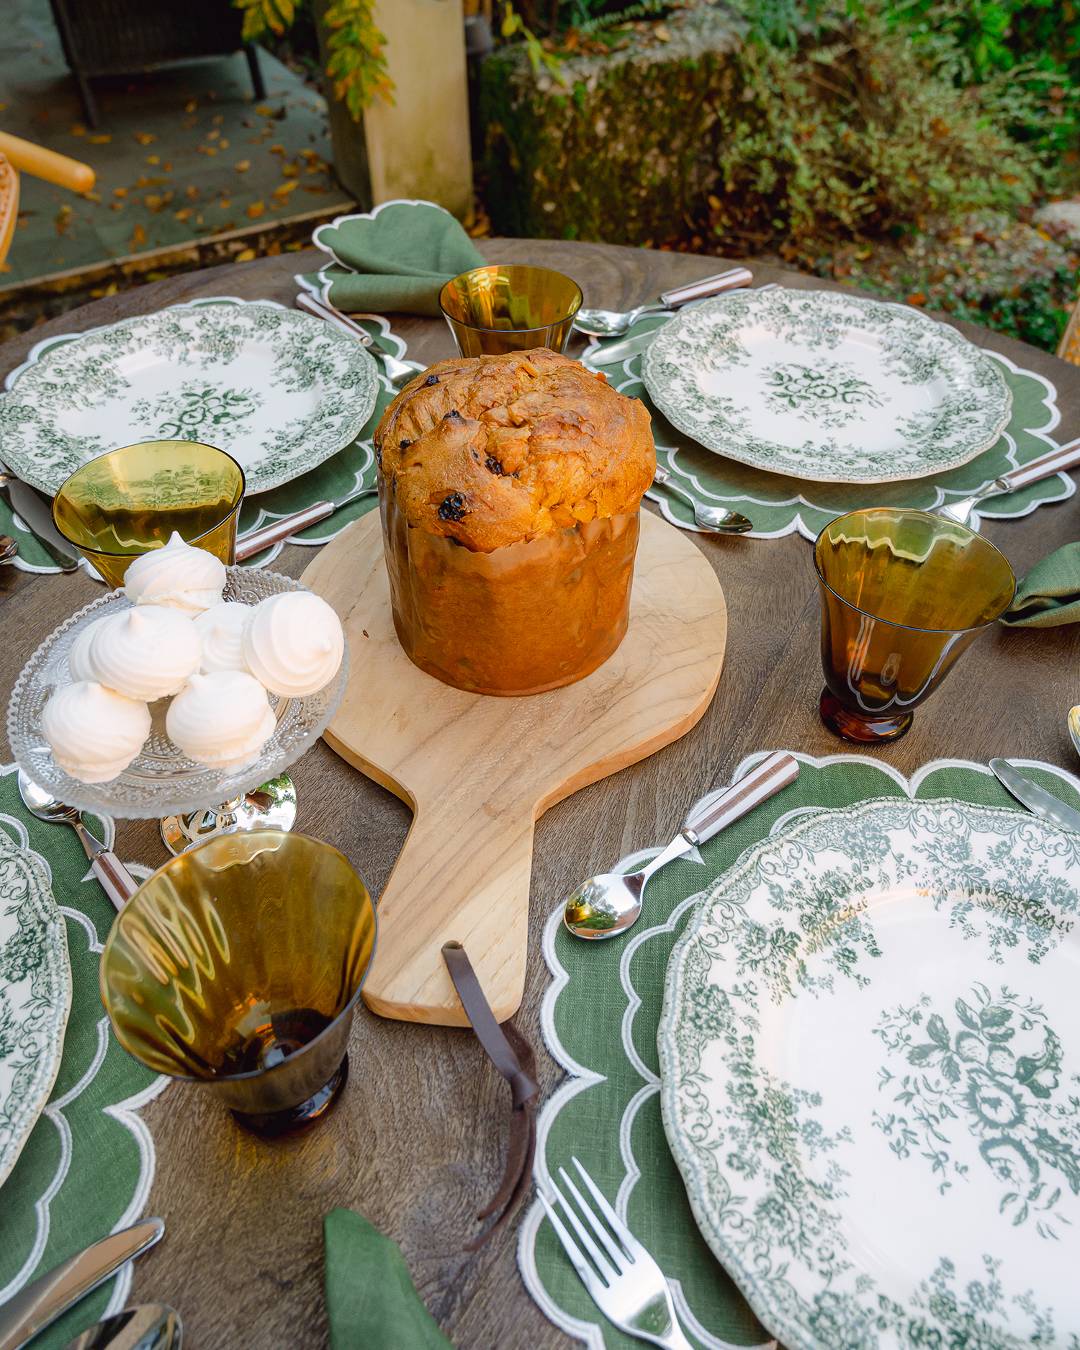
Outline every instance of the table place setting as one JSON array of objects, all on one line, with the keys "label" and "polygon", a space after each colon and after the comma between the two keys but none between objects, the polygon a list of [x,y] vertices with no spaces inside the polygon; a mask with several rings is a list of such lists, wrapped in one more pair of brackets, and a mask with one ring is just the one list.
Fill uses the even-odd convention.
[{"label": "table place setting", "polygon": [[[1062,416],[1054,383],[920,311],[739,264],[690,281],[680,263],[624,311],[594,305],[590,278],[545,265],[599,246],[480,247],[433,202],[394,200],[318,227],[312,243],[328,260],[252,294],[203,295],[42,340],[7,377],[0,412],[0,556],[27,641],[10,655],[0,826],[0,1350],[171,1347],[236,1326],[236,1288],[273,1277],[271,1306],[244,1314],[250,1344],[388,1345],[488,1344],[460,1315],[462,1290],[496,1266],[474,1258],[515,1243],[521,1281],[496,1299],[500,1344],[534,1343],[529,1299],[557,1330],[589,1345],[816,1350],[1080,1343],[1068,1232],[1080,1222],[1080,1041],[1070,1032],[1080,881],[1080,778],[1080,702],[1043,726],[1060,671],[1045,671],[1017,716],[1049,759],[1022,753],[1003,722],[965,753],[959,702],[999,670],[1053,659],[1080,618],[1080,544],[1066,542],[1017,577],[1000,527],[1073,496],[1080,441],[1053,439]],[[439,1143],[412,1148],[398,1197],[356,1163],[357,1129],[388,1153],[416,1127],[378,1114],[405,1081]],[[385,789],[411,809],[409,833],[379,889],[365,883],[377,841],[364,835]],[[195,1232],[214,1193],[226,1197],[231,1237]],[[209,1321],[198,1288],[212,1262],[228,1270]],[[276,1211],[248,1206],[272,1172]],[[525,1030],[535,1012],[555,1073]],[[771,569],[788,597],[759,604]],[[819,621],[821,677],[804,650]],[[193,1189],[174,1196],[180,1147]],[[416,361],[386,315],[426,352]]]}]

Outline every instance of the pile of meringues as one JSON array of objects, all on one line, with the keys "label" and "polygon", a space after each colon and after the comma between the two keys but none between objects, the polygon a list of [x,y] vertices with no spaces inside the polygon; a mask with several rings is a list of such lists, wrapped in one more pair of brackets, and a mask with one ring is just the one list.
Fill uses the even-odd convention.
[{"label": "pile of meringues", "polygon": [[61,769],[87,783],[107,782],[122,773],[140,752],[151,730],[150,702],[171,697],[165,723],[167,735],[181,752],[198,763],[229,773],[257,760],[277,722],[267,694],[298,699],[318,692],[335,677],[343,659],[344,639],[339,617],[325,601],[306,590],[281,593],[252,606],[222,600],[227,568],[213,554],[186,543],[174,532],[167,545],[138,557],[127,570],[124,591],[132,606],[91,622],[79,631],[67,655],[71,682],[57,687],[43,711],[43,731]]}]

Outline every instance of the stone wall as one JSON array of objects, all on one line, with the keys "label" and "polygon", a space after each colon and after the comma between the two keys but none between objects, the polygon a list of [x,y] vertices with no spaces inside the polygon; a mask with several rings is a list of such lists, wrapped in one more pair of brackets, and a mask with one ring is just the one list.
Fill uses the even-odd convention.
[{"label": "stone wall", "polygon": [[639,245],[661,243],[687,233],[689,224],[704,217],[707,195],[717,189],[717,106],[731,83],[732,56],[741,43],[740,26],[726,10],[710,7],[681,12],[628,46],[605,55],[573,55],[562,58],[561,81],[546,71],[536,76],[521,45],[501,49],[485,60],[480,73],[480,114],[483,125],[487,207],[496,233],[519,236],[593,239]]}]

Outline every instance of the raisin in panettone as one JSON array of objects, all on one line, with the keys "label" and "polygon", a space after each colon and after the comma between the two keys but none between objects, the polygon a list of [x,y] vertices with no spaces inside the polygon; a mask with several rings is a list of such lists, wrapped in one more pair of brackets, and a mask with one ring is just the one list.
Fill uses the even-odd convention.
[{"label": "raisin in panettone", "polygon": [[404,650],[417,665],[449,684],[479,693],[529,694],[567,684],[588,675],[615,651],[626,631],[641,498],[653,479],[655,456],[648,413],[639,401],[625,397],[578,363],[543,348],[527,352],[443,361],[409,383],[386,410],[375,436],[384,540],[395,626]]}]

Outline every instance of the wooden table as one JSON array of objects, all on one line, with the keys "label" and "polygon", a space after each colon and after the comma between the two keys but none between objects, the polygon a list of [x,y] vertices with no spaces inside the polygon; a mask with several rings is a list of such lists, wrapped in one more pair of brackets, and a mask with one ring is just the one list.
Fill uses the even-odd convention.
[{"label": "wooden table", "polygon": [[[352,1035],[350,1084],[330,1121],[306,1136],[268,1146],[241,1132],[211,1097],[182,1085],[171,1086],[142,1112],[157,1144],[158,1161],[148,1211],[166,1217],[168,1239],[136,1265],[132,1301],[164,1300],[181,1309],[190,1350],[278,1350],[328,1344],[322,1288],[322,1217],[334,1205],[355,1206],[399,1242],[426,1304],[459,1350],[570,1344],[527,1297],[516,1271],[514,1226],[474,1256],[461,1249],[501,1170],[507,1109],[506,1089],[471,1036],[460,1031],[381,1021],[361,1009]],[[543,1049],[537,1015],[548,977],[540,952],[541,924],[570,886],[633,849],[669,840],[689,803],[726,779],[744,754],[780,746],[823,756],[845,750],[819,723],[818,603],[808,543],[794,535],[772,541],[695,537],[723,580],[731,627],[725,668],[714,703],[698,726],[675,745],[556,806],[538,822],[533,878],[529,981],[517,1023],[537,1046],[545,1093],[560,1076]],[[869,752],[908,774],[932,758],[1016,755],[1076,768],[1064,716],[1079,696],[1080,626],[1043,631],[995,630],[978,641],[897,745]],[[351,770],[320,743],[293,770],[300,794],[299,827],[341,847],[378,895],[404,840],[410,817],[403,803]],[[581,280],[588,303],[623,308],[724,266],[717,259],[588,244],[486,240],[482,247],[493,260],[540,262]],[[0,374],[20,362],[32,344],[49,333],[78,330],[198,296],[219,294],[292,301],[295,272],[314,270],[322,256],[312,251],[183,275],[95,302],[0,348]],[[100,591],[85,575],[36,577],[5,568],[0,575],[0,690],[9,691],[24,661],[49,630]],[[1078,498],[986,529],[1021,574],[1048,551],[1078,536]],[[1080,433],[1080,369],[978,327],[960,325],[973,340],[1049,377],[1057,387],[1064,439]],[[409,355],[430,362],[452,354],[451,339],[442,321],[398,317],[393,328],[409,342]],[[153,822],[119,823],[120,856],[157,866],[165,856]],[[827,284],[761,265],[755,279],[811,288]],[[309,550],[290,546],[273,566],[296,576],[313,557]]]}]

